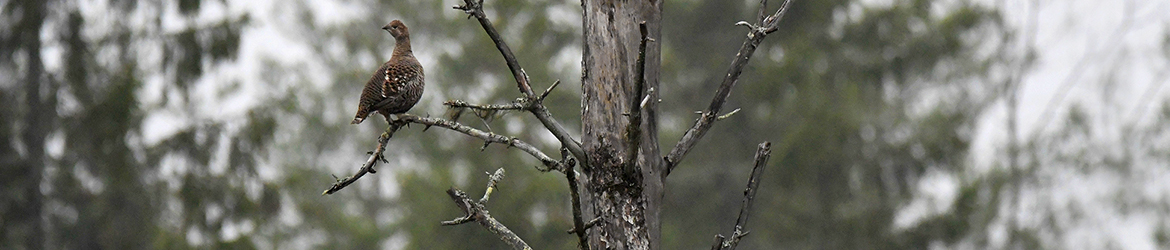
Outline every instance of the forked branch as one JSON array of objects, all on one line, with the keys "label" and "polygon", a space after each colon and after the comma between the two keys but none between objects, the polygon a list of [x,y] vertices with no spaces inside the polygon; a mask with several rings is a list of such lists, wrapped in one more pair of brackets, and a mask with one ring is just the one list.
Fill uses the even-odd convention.
[{"label": "forked branch", "polygon": [[[553,117],[546,107],[542,104],[543,98],[547,96],[548,92],[538,96],[532,89],[527,75],[519,64],[511,49],[501,37],[485,14],[482,8],[482,0],[464,0],[464,5],[455,6],[452,8],[464,11],[471,17],[475,17],[484,29],[504,58],[511,72],[517,83],[517,87],[527,101],[532,102],[531,107],[526,109],[531,113],[561,142],[563,146],[567,148],[577,159],[586,159],[580,143],[571,137],[567,130],[557,121]],[[581,164],[587,165],[586,161]]]},{"label": "forked branch", "polygon": [[379,160],[385,162],[382,154],[388,141],[397,130],[409,123],[413,123],[449,129],[484,141],[483,149],[493,143],[503,144],[520,150],[531,155],[541,162],[543,167],[537,167],[537,170],[544,172],[551,171],[565,171],[567,162],[555,160],[532,145],[517,138],[506,136],[484,131],[449,120],[439,118],[421,117],[409,114],[401,114],[396,121],[391,122],[385,133],[380,136],[378,146],[364,165],[353,175],[343,179],[339,179],[322,194],[332,194],[344,188],[363,176],[367,173],[375,173],[374,167]]},{"label": "forked branch", "polygon": [[532,145],[517,138],[497,134],[481,130],[453,121],[440,118],[422,117],[408,114],[404,114],[399,117],[399,122],[423,124],[424,125],[444,128],[483,140],[485,142],[484,147],[493,143],[497,143],[516,148],[529,154],[541,161],[543,168],[539,167],[537,169],[543,172],[556,170],[557,171],[563,171],[564,167],[564,162],[553,159]]},{"label": "forked branch", "polygon": [[384,133],[379,137],[378,144],[375,150],[370,153],[370,156],[357,173],[344,179],[339,179],[328,189],[323,192],[322,195],[327,195],[336,192],[352,183],[363,176],[367,173],[377,173],[374,169],[375,166],[379,161],[386,162],[383,155],[386,145],[392,136],[394,131],[399,128],[393,124],[387,129],[387,133]]},{"label": "forked branch", "polygon": [[448,195],[465,214],[464,216],[448,221],[443,221],[441,225],[457,225],[475,221],[486,228],[502,240],[510,245],[515,249],[533,249],[526,242],[501,223],[491,216],[485,205],[496,185],[504,177],[504,169],[500,168],[490,175],[488,185],[484,195],[479,201],[472,200],[462,191],[453,187],[447,191]]},{"label": "forked branch", "polygon": [[[584,216],[581,207],[581,202],[579,188],[578,176],[575,170],[575,161],[569,157],[569,153],[563,146],[561,150],[562,158],[562,162],[566,162],[566,168],[564,172],[570,192],[570,197],[572,213],[572,218],[575,226],[568,232],[576,235],[578,239],[578,247],[583,250],[588,249],[588,245],[586,231],[589,227],[584,221]],[[595,221],[600,218],[599,216]]]},{"label": "forked branch", "polygon": [[771,143],[766,141],[758,145],[755,157],[754,166],[744,193],[744,198],[741,205],[741,209],[732,236],[726,239],[721,235],[716,235],[717,242],[713,245],[711,249],[716,250],[734,250],[738,244],[740,239],[751,232],[745,230],[754,198],[758,189],[760,178],[766,165],[771,152],[770,147]]},{"label": "forked branch", "polygon": [[[750,27],[750,29],[739,51],[729,67],[725,76],[708,108],[703,111],[693,126],[689,128],[668,155],[664,157],[667,165],[667,175],[671,172],[702,137],[706,134],[713,124],[720,116],[719,114],[731,91],[751,56],[765,37],[776,30],[781,19],[789,8],[791,0],[786,0],[774,14],[759,19],[759,23],[753,24],[742,21],[736,24]],[[767,8],[766,0],[761,0],[760,8]]]}]

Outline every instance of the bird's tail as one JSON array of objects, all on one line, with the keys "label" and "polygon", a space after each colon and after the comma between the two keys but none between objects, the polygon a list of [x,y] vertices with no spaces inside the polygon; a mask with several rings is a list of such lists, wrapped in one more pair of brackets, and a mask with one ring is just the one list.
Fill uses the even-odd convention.
[{"label": "bird's tail", "polygon": [[358,113],[356,114],[354,119],[351,122],[351,124],[359,124],[364,121],[364,120],[369,114],[369,112],[367,112],[363,109],[359,109]]}]

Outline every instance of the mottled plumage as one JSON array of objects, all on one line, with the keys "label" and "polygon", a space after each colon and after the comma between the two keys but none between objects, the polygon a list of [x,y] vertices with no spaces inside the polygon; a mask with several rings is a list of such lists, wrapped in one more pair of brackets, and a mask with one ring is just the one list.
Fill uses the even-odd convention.
[{"label": "mottled plumage", "polygon": [[410,109],[417,103],[421,96],[425,85],[423,68],[412,54],[408,29],[400,20],[395,20],[383,27],[397,40],[391,59],[383,64],[374,74],[366,84],[362,92],[357,113],[351,124],[359,124],[373,112],[381,113],[390,122],[390,115],[404,113]]}]

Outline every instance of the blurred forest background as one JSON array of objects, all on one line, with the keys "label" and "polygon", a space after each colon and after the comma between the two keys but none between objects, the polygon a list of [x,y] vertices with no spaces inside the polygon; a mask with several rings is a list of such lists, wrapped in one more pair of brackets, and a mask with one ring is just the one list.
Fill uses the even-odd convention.
[{"label": "blurred forest background", "polygon": [[[478,225],[440,226],[439,222],[463,215],[443,193],[450,185],[481,194],[487,171],[505,167],[509,173],[488,205],[494,215],[537,249],[573,249],[569,200],[563,176],[535,171],[535,159],[497,144],[480,151],[481,141],[441,129],[400,131],[386,149],[390,164],[335,195],[320,196],[334,178],[356,172],[385,124],[380,117],[359,126],[349,125],[360,89],[374,69],[390,55],[394,39],[378,28],[396,18],[410,26],[414,50],[428,72],[426,95],[410,113],[437,116],[446,113],[443,100],[462,99],[477,103],[506,103],[518,96],[503,61],[479,25],[451,7],[457,0],[222,1],[208,0],[0,0],[0,237],[0,249],[500,249],[508,247]],[[911,1],[795,0],[779,31],[763,42],[726,105],[741,112],[718,124],[668,181],[662,223],[663,249],[707,249],[715,233],[731,233],[756,143],[766,140],[776,143],[741,249],[1167,249],[1170,243],[1170,107],[1164,86],[1170,76],[1170,5],[1167,1],[1017,1],[915,0]],[[747,31],[733,23],[754,18],[758,1],[682,0],[664,2],[661,141],[672,145],[706,103]],[[559,79],[565,83],[545,101],[555,116],[573,131],[580,131],[581,14],[579,1],[488,0],[485,8],[539,89]],[[555,155],[557,141],[524,113],[506,113],[482,119],[466,115],[461,122],[524,139]]]}]

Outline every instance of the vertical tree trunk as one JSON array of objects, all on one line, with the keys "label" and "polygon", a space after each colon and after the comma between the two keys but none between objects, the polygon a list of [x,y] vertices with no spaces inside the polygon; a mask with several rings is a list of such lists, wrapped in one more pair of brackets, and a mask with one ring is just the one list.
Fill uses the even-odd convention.
[{"label": "vertical tree trunk", "polygon": [[[639,23],[646,22],[650,39],[659,37],[662,6],[660,0],[629,1],[623,0],[582,0],[584,36],[582,91],[582,120],[583,132],[582,141],[586,157],[583,171],[586,177],[582,196],[589,200],[586,212],[590,217],[602,217],[602,222],[589,232],[590,245],[597,249],[657,249],[659,244],[659,217],[664,169],[658,147],[656,110],[660,61],[660,48],[657,42],[647,43],[644,78],[645,83],[641,92],[650,95],[649,100],[641,111],[640,142],[635,144],[627,129],[630,123],[631,100],[642,100],[635,84],[639,76],[636,69],[641,39]],[[628,150],[637,150],[635,159],[630,159]]]},{"label": "vertical tree trunk", "polygon": [[16,204],[4,217],[15,219],[8,222],[15,230],[5,237],[24,237],[23,245],[29,249],[43,249],[45,231],[42,226],[42,217],[43,197],[40,191],[41,182],[46,162],[44,141],[50,129],[50,123],[55,114],[55,98],[56,88],[44,79],[44,68],[41,58],[41,42],[38,35],[44,23],[46,2],[34,0],[20,2],[20,11],[23,15],[16,28],[17,32],[21,34],[18,47],[24,51],[27,56],[23,82],[26,100],[25,126],[22,130],[22,140],[27,150],[26,158],[20,163],[25,166],[17,166],[17,175],[14,179],[22,184]]}]

